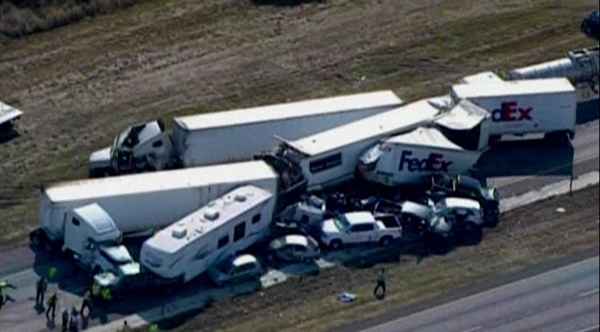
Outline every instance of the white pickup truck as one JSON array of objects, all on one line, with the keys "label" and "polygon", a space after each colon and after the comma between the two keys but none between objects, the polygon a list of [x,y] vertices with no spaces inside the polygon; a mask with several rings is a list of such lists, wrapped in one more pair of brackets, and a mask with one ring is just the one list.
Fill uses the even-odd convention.
[{"label": "white pickup truck", "polygon": [[325,220],[321,225],[320,236],[322,244],[335,250],[340,248],[344,245],[350,244],[369,243],[378,243],[383,246],[387,246],[394,240],[402,237],[402,228],[397,217],[390,215],[374,215],[369,212],[352,212],[344,214],[340,214],[331,219]]}]

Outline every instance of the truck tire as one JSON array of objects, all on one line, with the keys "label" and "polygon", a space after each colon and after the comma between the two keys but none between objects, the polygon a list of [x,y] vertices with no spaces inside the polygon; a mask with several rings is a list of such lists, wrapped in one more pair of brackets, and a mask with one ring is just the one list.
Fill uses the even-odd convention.
[{"label": "truck tire", "polygon": [[390,245],[393,239],[389,236],[384,236],[384,237],[380,239],[379,243],[382,247],[386,247]]},{"label": "truck tire", "polygon": [[30,245],[34,248],[41,248],[45,245],[46,239],[46,237],[42,230],[37,229],[37,230],[32,231],[30,234]]},{"label": "truck tire", "polygon": [[336,250],[342,248],[343,244],[341,240],[339,240],[335,239],[337,240],[332,240],[330,244],[331,249]]},{"label": "truck tire", "polygon": [[570,131],[561,131],[557,132],[554,132],[545,134],[544,139],[545,140],[551,144],[558,146],[567,146],[569,143],[569,137],[572,135]]},{"label": "truck tire", "polygon": [[482,227],[471,222],[465,222],[461,228],[461,232],[460,234],[463,245],[477,245],[482,241],[483,233]]}]

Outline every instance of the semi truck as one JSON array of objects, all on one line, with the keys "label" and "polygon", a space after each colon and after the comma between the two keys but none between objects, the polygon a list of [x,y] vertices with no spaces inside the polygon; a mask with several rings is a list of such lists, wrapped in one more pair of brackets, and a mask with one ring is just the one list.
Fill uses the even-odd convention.
[{"label": "semi truck", "polygon": [[281,144],[273,151],[266,155],[276,156],[287,161],[302,171],[307,182],[307,190],[312,191],[324,190],[350,180],[354,177],[360,154],[383,138],[392,135],[410,131],[418,127],[434,121],[443,111],[432,102],[435,98],[423,100],[386,112],[312,135],[295,140],[279,137]]},{"label": "semi truck", "polygon": [[227,193],[165,228],[143,243],[140,258],[140,263],[144,272],[151,273],[152,277],[161,278],[166,282],[185,283],[203,273],[216,264],[266,238],[271,230],[271,223],[275,209],[275,202],[276,196],[270,192],[255,186],[242,186]]},{"label": "semi truck", "polygon": [[17,109],[2,102],[0,102],[0,132],[11,130],[15,123],[19,120],[23,113],[23,112]]},{"label": "semi truck", "polygon": [[254,185],[276,195],[278,204],[286,205],[285,199],[293,192],[303,193],[304,189],[302,180],[291,185],[287,174],[280,175],[273,166],[261,160],[247,162],[167,171],[163,172],[139,174],[69,182],[42,187],[40,195],[39,214],[40,227],[30,234],[30,239],[33,245],[45,244],[47,248],[61,247],[64,243],[69,211],[87,205],[96,203],[101,206],[112,219],[117,228],[124,236],[144,234],[151,230],[157,230],[167,226],[218,197],[241,185]]},{"label": "semi truck", "polygon": [[512,70],[508,74],[508,80],[525,80],[563,77],[568,79],[577,89],[578,108],[598,110],[600,69],[599,60],[599,46],[591,48],[584,48],[571,51],[568,53],[568,57]]},{"label": "semi truck", "polygon": [[365,180],[392,187],[401,185],[418,183],[423,177],[435,174],[441,174],[456,175],[465,173],[476,164],[484,149],[472,151],[464,149],[450,141],[436,128],[418,128],[408,133],[395,136],[375,145],[360,156],[358,169]]},{"label": "semi truck", "polygon": [[280,104],[268,106],[173,118],[173,134],[167,132],[163,121],[155,121],[129,127],[117,136],[111,146],[92,153],[89,160],[89,172],[92,177],[186,167],[193,167],[250,160],[256,153],[270,149],[278,143],[272,135],[284,135],[291,139],[296,139],[402,106],[402,100],[390,90],[367,93]]},{"label": "semi truck", "polygon": [[547,79],[527,80],[481,83],[477,84],[459,84],[452,87],[451,96],[455,103],[466,99],[486,110],[490,113],[492,121],[490,127],[490,141],[497,141],[504,135],[524,135],[536,133],[543,133],[547,138],[561,140],[566,139],[567,135],[572,138],[575,134],[577,102],[576,90],[567,78],[551,78]]}]

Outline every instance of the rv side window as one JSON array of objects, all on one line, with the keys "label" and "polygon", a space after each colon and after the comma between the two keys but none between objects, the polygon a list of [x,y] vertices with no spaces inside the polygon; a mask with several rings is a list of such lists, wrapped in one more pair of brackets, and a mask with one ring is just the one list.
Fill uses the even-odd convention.
[{"label": "rv side window", "polygon": [[78,219],[74,218],[72,218],[72,224],[76,226],[79,226],[80,225],[80,221]]},{"label": "rv side window", "polygon": [[229,235],[227,235],[218,240],[218,249],[220,249],[227,245],[229,242]]},{"label": "rv side window", "polygon": [[245,235],[245,222],[243,222],[239,224],[234,228],[234,240],[232,241],[236,242],[242,239]]},{"label": "rv side window", "polygon": [[309,167],[311,173],[315,174],[326,170],[332,168],[342,165],[342,156],[341,152],[330,156],[320,159],[314,161],[310,163]]},{"label": "rv side window", "polygon": [[252,219],[252,224],[256,224],[256,223],[260,222],[261,218],[261,215],[259,214],[257,214],[253,216]]}]

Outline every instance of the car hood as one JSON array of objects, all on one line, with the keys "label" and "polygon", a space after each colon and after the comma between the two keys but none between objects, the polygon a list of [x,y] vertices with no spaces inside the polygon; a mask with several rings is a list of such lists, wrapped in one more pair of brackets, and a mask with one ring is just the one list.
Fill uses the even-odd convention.
[{"label": "car hood", "polygon": [[120,273],[124,276],[132,276],[136,275],[140,273],[140,267],[139,263],[133,262],[131,263],[125,264],[118,267]]},{"label": "car hood", "polygon": [[105,164],[110,165],[110,153],[111,149],[112,148],[108,147],[94,152],[90,155],[89,161],[90,163],[99,164]]},{"label": "car hood", "polygon": [[129,263],[133,262],[133,260],[130,254],[125,246],[121,245],[120,246],[108,247],[101,247],[101,250],[108,256],[115,261],[119,263]]},{"label": "car hood", "polygon": [[334,220],[332,219],[328,219],[323,222],[321,226],[321,231],[324,233],[332,234],[333,233],[340,233],[340,231],[335,224]]},{"label": "car hood", "polygon": [[110,272],[104,272],[106,273],[99,274],[94,276],[94,282],[100,286],[103,287],[107,287],[112,286],[117,284],[119,279],[116,275]]}]

